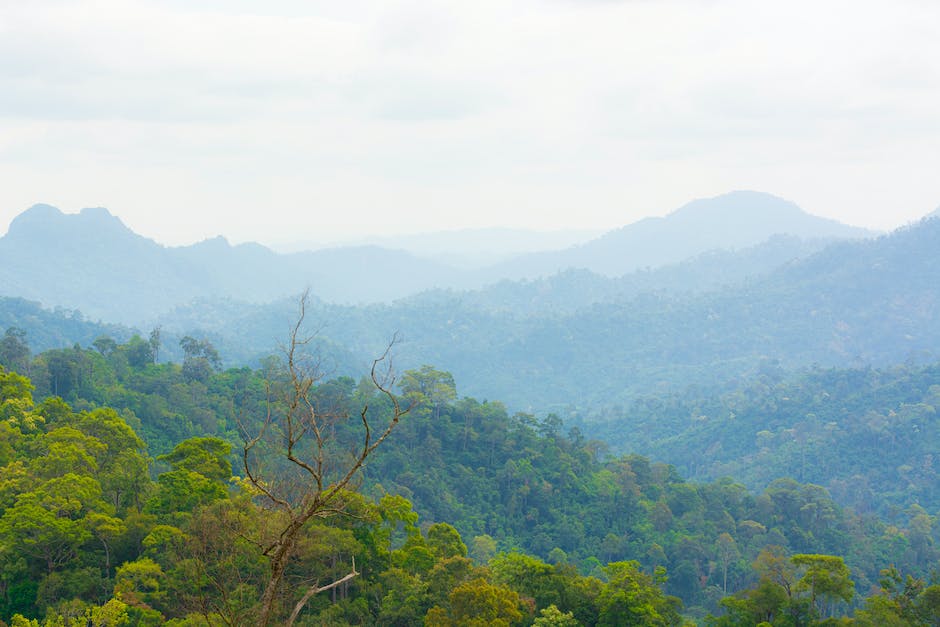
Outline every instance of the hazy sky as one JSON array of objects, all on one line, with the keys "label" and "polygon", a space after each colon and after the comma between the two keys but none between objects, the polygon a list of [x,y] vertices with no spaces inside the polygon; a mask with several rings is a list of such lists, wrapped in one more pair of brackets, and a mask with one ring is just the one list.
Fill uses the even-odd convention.
[{"label": "hazy sky", "polygon": [[737,189],[756,189],[786,197],[810,212],[884,230],[917,218],[940,205],[940,1],[589,0],[297,1],[180,0],[175,2],[0,0],[0,234],[16,214],[39,201],[73,212],[85,206],[107,206],[133,229],[167,244],[188,243],[221,233],[234,241],[332,240],[362,233],[396,233],[483,226],[531,227],[540,229],[617,227],[648,215],[663,215],[689,200]]}]

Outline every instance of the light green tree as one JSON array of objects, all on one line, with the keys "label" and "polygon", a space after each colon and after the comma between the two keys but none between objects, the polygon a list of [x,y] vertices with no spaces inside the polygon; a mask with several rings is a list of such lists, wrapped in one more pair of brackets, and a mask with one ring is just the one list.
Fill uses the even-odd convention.
[{"label": "light green tree", "polygon": [[580,623],[575,618],[572,612],[563,613],[553,604],[541,610],[540,615],[534,620],[533,625],[537,627],[579,627]]},{"label": "light green tree", "polygon": [[854,583],[850,577],[850,570],[841,557],[828,555],[808,554],[797,554],[792,556],[791,560],[795,566],[803,571],[803,575],[797,583],[797,589],[809,592],[812,607],[821,614],[823,599],[832,603],[840,601],[848,603],[854,595]]}]

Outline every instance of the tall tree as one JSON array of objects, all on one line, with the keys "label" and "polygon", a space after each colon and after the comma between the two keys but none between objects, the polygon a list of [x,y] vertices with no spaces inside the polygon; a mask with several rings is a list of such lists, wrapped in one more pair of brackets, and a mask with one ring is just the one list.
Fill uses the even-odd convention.
[{"label": "tall tree", "polygon": [[[242,460],[247,480],[275,513],[277,531],[261,541],[261,552],[269,559],[269,576],[262,595],[259,624],[267,626],[273,621],[287,568],[305,525],[314,518],[325,518],[345,512],[346,496],[366,460],[389,435],[410,407],[403,408],[391,390],[395,382],[390,360],[391,343],[382,355],[372,363],[371,381],[386,399],[389,413],[377,428],[367,404],[359,413],[359,441],[352,450],[336,451],[335,436],[337,429],[347,426],[348,415],[320,411],[315,400],[315,386],[322,375],[303,350],[312,338],[301,335],[308,297],[306,293],[301,297],[299,316],[291,331],[284,357],[286,380],[271,386],[272,396],[267,414],[259,430],[249,437],[249,427],[242,425],[244,438]],[[295,618],[312,594],[333,587],[333,583],[322,586],[318,580],[307,589],[295,606],[290,620]],[[353,563],[350,573],[340,580],[347,581],[358,574]]]},{"label": "tall tree", "polygon": [[17,327],[9,327],[2,338],[0,338],[0,365],[10,370],[29,376],[30,349],[26,339],[26,331]]}]

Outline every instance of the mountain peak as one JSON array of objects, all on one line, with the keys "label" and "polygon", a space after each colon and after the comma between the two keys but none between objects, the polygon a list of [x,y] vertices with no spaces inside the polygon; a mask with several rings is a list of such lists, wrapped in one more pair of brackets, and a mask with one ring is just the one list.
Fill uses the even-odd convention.
[{"label": "mountain peak", "polygon": [[108,238],[119,238],[127,240],[141,240],[145,239],[131,231],[119,218],[102,207],[83,208],[78,214],[67,214],[55,207],[47,204],[36,204],[13,219],[4,239],[9,242],[18,241],[22,245],[32,242],[38,245],[50,246],[52,242],[72,242],[82,239],[93,241],[101,241]]},{"label": "mountain peak", "polygon": [[37,225],[45,223],[51,220],[58,220],[65,215],[59,209],[51,205],[43,203],[37,203],[24,211],[13,219],[10,224],[9,233],[17,229],[28,228],[32,225]]},{"label": "mountain peak", "polygon": [[596,239],[553,255],[530,256],[526,260],[514,259],[513,277],[549,275],[567,267],[584,268],[609,276],[619,276],[640,268],[654,268],[683,261],[709,251],[720,250],[727,251],[753,247],[776,235],[784,234],[806,239],[839,239],[872,237],[873,233],[864,229],[845,225],[833,220],[809,214],[792,202],[768,193],[748,190],[738,190],[715,197],[693,200],[663,217],[649,217],[608,232]]},{"label": "mountain peak", "polygon": [[794,203],[769,193],[749,190],[738,190],[713,197],[693,200],[674,211],[666,217],[688,219],[694,217],[711,220],[716,219],[766,220],[770,218],[789,218],[810,216]]},{"label": "mountain peak", "polygon": [[693,236],[694,230],[703,229],[714,232],[716,244],[725,236],[718,237],[721,231],[735,232],[728,243],[733,247],[756,243],[776,234],[787,234],[810,238],[856,238],[873,236],[872,232],[808,213],[793,202],[768,193],[748,190],[739,190],[710,198],[693,200],[664,218],[681,228],[692,229],[688,234]]}]

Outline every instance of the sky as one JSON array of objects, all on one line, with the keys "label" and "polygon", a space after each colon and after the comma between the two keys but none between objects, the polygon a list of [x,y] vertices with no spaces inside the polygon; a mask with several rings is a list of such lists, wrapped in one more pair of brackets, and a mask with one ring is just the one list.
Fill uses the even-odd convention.
[{"label": "sky", "polygon": [[751,0],[432,0],[255,1],[233,0],[138,1],[0,0],[0,234],[15,216],[36,202],[51,203],[69,214],[87,206],[105,206],[136,231],[167,245],[187,244],[220,234],[235,242],[335,241],[357,237],[497,226],[545,230],[616,228],[650,215],[664,215],[693,199],[745,188],[768,192],[795,202],[811,213],[883,231],[917,219],[940,206],[940,3],[931,0],[755,2]]}]

